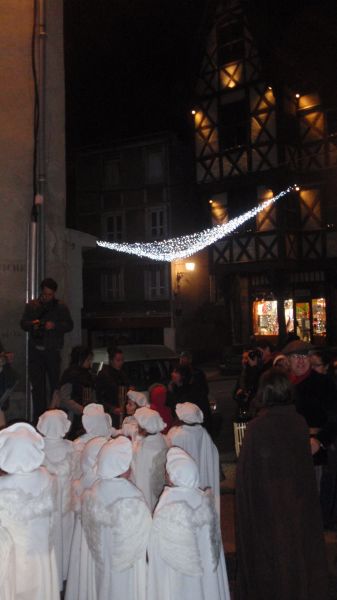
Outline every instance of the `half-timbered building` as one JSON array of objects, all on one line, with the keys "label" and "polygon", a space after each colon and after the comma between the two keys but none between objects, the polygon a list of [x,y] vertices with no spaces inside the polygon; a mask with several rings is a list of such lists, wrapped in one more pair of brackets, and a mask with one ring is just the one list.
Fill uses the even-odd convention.
[{"label": "half-timbered building", "polygon": [[219,0],[207,38],[196,87],[194,114],[197,188],[204,202],[209,202],[213,223],[222,223],[246,211],[290,186],[297,185],[296,189],[217,244],[210,250],[210,268],[214,284],[213,301],[221,305],[230,322],[230,336],[223,344],[242,344],[252,335],[277,342],[285,338],[288,332],[295,331],[302,339],[318,344],[337,343],[337,195],[337,124],[336,113],[323,105],[317,90],[289,87],[275,76],[269,82],[264,75],[263,66],[242,3],[238,0]]}]

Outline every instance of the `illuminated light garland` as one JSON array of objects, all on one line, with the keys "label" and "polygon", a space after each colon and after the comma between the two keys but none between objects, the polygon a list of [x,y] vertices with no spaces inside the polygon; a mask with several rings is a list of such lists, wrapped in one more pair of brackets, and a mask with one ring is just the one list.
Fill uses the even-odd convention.
[{"label": "illuminated light garland", "polygon": [[252,209],[233,219],[226,223],[202,231],[197,233],[176,238],[148,243],[143,242],[128,244],[130,243],[123,243],[100,241],[96,242],[98,246],[119,252],[135,255],[139,257],[151,259],[157,261],[164,261],[171,262],[178,259],[184,259],[191,256],[205,248],[213,244],[233,232],[241,225],[252,218],[275,202],[295,189],[295,186],[291,186]]}]

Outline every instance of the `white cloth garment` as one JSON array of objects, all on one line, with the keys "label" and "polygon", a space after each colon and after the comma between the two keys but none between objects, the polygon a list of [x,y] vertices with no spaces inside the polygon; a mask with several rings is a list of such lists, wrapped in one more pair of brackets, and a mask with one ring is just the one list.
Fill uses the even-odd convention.
[{"label": "white cloth garment", "polygon": [[16,600],[15,572],[15,560],[14,543],[8,531],[4,528],[0,526],[0,596],[1,600]]},{"label": "white cloth garment", "polygon": [[[217,449],[210,436],[204,427],[197,422],[197,424],[184,424],[171,428],[166,436],[166,440],[169,447],[173,446],[177,446],[189,453],[196,462],[199,470],[200,484],[200,488],[204,489],[208,487],[212,489],[216,507],[218,513],[220,516],[220,475],[219,454]],[[183,404],[176,406],[183,406]]]},{"label": "white cloth garment", "polygon": [[16,600],[59,600],[58,575],[53,540],[53,520],[57,491],[55,478],[49,474],[45,468],[40,466],[44,458],[44,442],[42,437],[30,424],[18,423],[0,431],[0,468],[8,474],[0,476],[0,523],[9,533],[14,543],[15,561],[15,576]]},{"label": "white cloth garment", "polygon": [[152,512],[165,485],[165,465],[167,449],[165,438],[161,433],[156,433],[136,440],[133,446],[133,457],[131,467],[131,480],[142,492],[151,511]]},{"label": "white cloth garment", "polygon": [[[147,600],[176,600],[180,598],[184,600],[230,600],[227,574],[222,546],[219,522],[215,509],[212,494],[199,489],[197,470],[192,458],[179,448],[172,448],[168,452],[167,470],[171,481],[176,481],[176,487],[166,487],[153,514],[153,522],[148,550],[149,563]],[[169,459],[174,452],[173,460]]]},{"label": "white cloth garment", "polygon": [[71,546],[74,524],[74,513],[71,506],[71,488],[73,473],[73,444],[71,441],[62,439],[70,429],[71,423],[63,411],[57,409],[44,412],[39,419],[37,427],[40,432],[44,435],[45,447],[45,456],[43,464],[51,474],[55,475],[57,482],[57,496],[56,511],[54,516],[55,522],[55,534],[54,538],[56,555],[59,577],[59,586],[61,591],[63,588],[63,582],[67,579]]},{"label": "white cloth garment", "polygon": [[98,457],[97,466],[98,479],[92,488],[85,493],[82,512],[83,526],[89,547],[95,562],[95,585],[88,595],[88,599],[107,600],[118,598],[125,600],[146,600],[146,550],[151,524],[151,516],[141,492],[128,480],[118,476],[128,470],[132,455],[132,446],[129,440],[122,436],[107,443],[102,449]]},{"label": "white cloth garment", "polygon": [[103,405],[92,403],[83,408],[82,423],[86,433],[80,436],[74,440],[74,478],[79,479],[81,475],[81,470],[80,466],[81,460],[81,454],[84,447],[87,442],[95,437],[105,437],[107,441],[110,438],[114,431],[112,424],[111,416],[104,412]]},{"label": "white cloth garment", "polygon": [[66,589],[65,600],[95,600],[94,595],[88,596],[89,590],[93,590],[93,583],[95,575],[95,567],[93,559],[89,550],[82,526],[81,515],[83,495],[85,491],[91,487],[97,479],[96,464],[97,457],[101,449],[107,442],[106,437],[96,437],[87,442],[84,447],[81,457],[81,467],[82,476],[77,480],[73,482],[72,501],[72,506],[75,516],[75,522],[71,548],[68,575]]}]

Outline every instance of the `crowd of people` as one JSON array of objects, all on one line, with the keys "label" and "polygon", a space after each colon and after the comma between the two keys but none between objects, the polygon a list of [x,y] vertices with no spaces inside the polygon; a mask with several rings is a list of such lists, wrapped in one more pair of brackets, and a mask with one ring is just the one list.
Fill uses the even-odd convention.
[{"label": "crowd of people", "polygon": [[[156,382],[145,391],[136,390],[123,370],[123,353],[118,347],[108,348],[109,361],[95,377],[92,372],[92,351],[80,345],[72,349],[69,366],[60,374],[60,354],[64,334],[73,327],[69,309],[55,298],[57,283],[49,279],[42,281],[40,297],[27,305],[20,325],[29,333],[31,382],[33,395],[33,423],[17,422],[0,428],[0,600],[57,600],[110,600],[116,596],[131,600],[231,600],[220,531],[220,474],[219,453],[210,435],[211,419],[205,374],[193,365],[191,354],[183,351],[168,383]],[[328,597],[328,579],[323,529],[337,526],[337,396],[336,373],[337,361],[332,354],[294,337],[277,353],[268,342],[255,343],[245,354],[234,395],[238,407],[236,420],[247,425],[237,465],[236,500],[237,587],[234,600],[311,600]],[[5,364],[13,360],[1,349]],[[46,376],[52,398],[47,398]]]}]

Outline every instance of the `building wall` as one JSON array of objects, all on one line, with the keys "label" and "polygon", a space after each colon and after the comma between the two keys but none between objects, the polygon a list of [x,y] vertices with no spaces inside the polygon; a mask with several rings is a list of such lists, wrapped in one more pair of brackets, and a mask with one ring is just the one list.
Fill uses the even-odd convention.
[{"label": "building wall", "polygon": [[[0,26],[0,106],[0,138],[1,170],[0,187],[2,212],[0,222],[1,250],[0,272],[1,282],[0,309],[0,338],[5,348],[15,352],[15,367],[20,375],[20,391],[16,394],[18,403],[24,406],[25,360],[25,334],[21,331],[19,323],[26,299],[27,259],[27,232],[33,200],[33,110],[34,92],[31,62],[31,44],[34,3],[30,0],[0,0],[1,21]],[[65,211],[64,95],[62,2],[46,1],[46,163],[45,221],[46,225],[46,276],[55,278],[59,284],[59,296],[68,302],[71,285],[68,276],[66,248]]]}]

